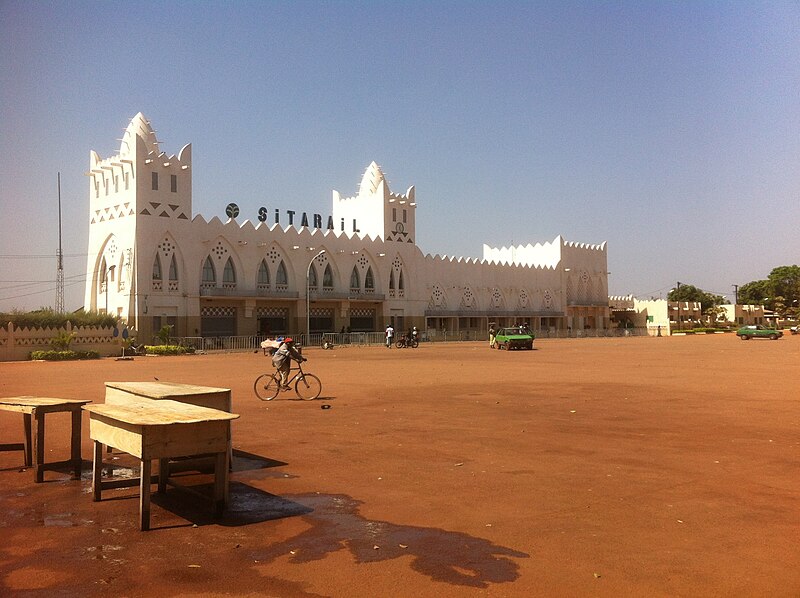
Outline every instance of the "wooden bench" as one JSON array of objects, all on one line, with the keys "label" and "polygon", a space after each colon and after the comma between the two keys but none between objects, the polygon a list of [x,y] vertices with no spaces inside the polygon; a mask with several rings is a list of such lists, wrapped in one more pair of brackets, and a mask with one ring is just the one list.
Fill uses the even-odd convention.
[{"label": "wooden bench", "polygon": [[92,488],[94,501],[100,501],[103,488],[120,487],[119,482],[102,480],[103,458],[103,445],[110,446],[132,455],[140,460],[140,530],[148,530],[150,526],[151,465],[153,459],[159,459],[158,492],[164,492],[169,478],[168,460],[183,457],[210,455],[215,459],[213,499],[215,514],[220,516],[224,509],[228,492],[230,424],[239,415],[170,400],[146,401],[128,405],[101,404],[83,406],[90,416],[90,436],[94,443]]},{"label": "wooden bench", "polygon": [[[86,400],[75,400],[47,397],[21,396],[17,397],[0,398],[0,410],[23,413],[25,439],[23,445],[15,444],[5,445],[3,448],[24,450],[24,466],[33,467],[34,482],[42,483],[44,471],[70,466],[73,472],[73,479],[80,479],[82,465],[81,450],[81,407],[92,401]],[[65,461],[44,463],[45,427],[45,414],[58,412],[67,412],[71,414],[71,458]]]}]

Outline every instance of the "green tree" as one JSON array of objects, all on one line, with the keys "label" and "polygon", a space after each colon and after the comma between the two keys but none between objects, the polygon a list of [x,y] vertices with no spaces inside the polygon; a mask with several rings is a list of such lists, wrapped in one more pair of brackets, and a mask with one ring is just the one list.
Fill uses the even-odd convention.
[{"label": "green tree", "polygon": [[774,267],[766,280],[758,280],[749,282],[740,286],[738,293],[739,304],[745,304],[764,305],[767,309],[772,310],[782,316],[797,316],[800,311],[800,265]]},{"label": "green tree", "polygon": [[724,297],[703,291],[702,289],[690,284],[681,284],[677,287],[672,289],[669,293],[667,297],[669,301],[694,302],[700,302],[703,313],[708,314],[708,310],[713,307],[727,303],[727,301]]},{"label": "green tree", "polygon": [[790,312],[796,312],[800,298],[800,265],[774,267],[768,277],[771,293],[770,297],[773,298],[774,303],[773,308],[776,312],[783,316]]},{"label": "green tree", "polygon": [[755,280],[739,286],[738,293],[738,303],[744,305],[763,305],[772,295],[770,284],[768,280]]}]

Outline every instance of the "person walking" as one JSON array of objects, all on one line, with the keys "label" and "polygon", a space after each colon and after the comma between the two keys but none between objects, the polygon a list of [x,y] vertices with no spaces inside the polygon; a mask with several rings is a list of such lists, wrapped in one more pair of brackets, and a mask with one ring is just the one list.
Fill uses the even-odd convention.
[{"label": "person walking", "polygon": [[489,336],[489,347],[494,349],[496,332],[493,324],[490,324],[488,332]]},{"label": "person walking", "polygon": [[394,331],[394,330],[390,323],[386,328],[385,334],[386,338],[386,344],[387,348],[391,348],[393,343]]}]

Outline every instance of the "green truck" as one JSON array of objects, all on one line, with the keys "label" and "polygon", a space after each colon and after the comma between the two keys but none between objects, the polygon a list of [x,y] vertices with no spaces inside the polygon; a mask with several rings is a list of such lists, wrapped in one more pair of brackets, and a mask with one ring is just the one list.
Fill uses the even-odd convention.
[{"label": "green truck", "polygon": [[742,340],[749,340],[752,338],[766,338],[772,340],[777,340],[783,336],[783,331],[772,328],[769,328],[763,325],[748,325],[738,329],[736,333]]}]

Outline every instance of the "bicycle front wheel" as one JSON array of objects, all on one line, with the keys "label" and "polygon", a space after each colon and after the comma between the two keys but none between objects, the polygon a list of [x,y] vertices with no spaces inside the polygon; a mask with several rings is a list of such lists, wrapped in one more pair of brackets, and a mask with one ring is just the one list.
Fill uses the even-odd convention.
[{"label": "bicycle front wheel", "polygon": [[254,384],[254,391],[258,398],[264,401],[269,401],[276,398],[280,391],[278,381],[273,374],[263,374],[257,378]]},{"label": "bicycle front wheel", "polygon": [[322,385],[318,377],[312,374],[305,373],[301,376],[299,376],[295,386],[295,392],[300,399],[307,400],[312,400],[318,398],[321,393]]}]

